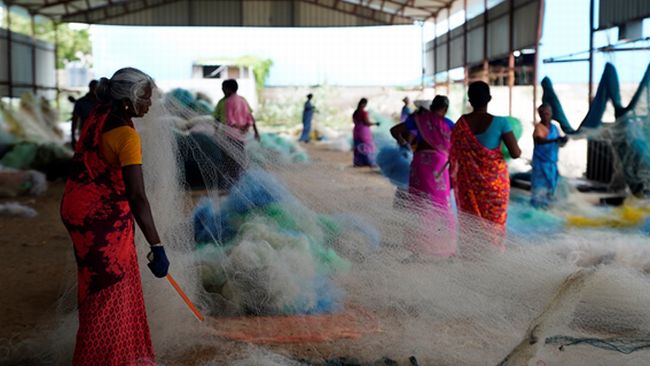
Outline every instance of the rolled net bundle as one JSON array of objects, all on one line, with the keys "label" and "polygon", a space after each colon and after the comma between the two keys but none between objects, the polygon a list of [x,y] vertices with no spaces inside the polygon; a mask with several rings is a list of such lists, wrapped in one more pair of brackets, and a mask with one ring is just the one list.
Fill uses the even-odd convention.
[{"label": "rolled net bundle", "polygon": [[[431,365],[535,364],[598,365],[650,362],[650,354],[642,347],[650,332],[646,274],[650,265],[644,237],[597,231],[568,232],[530,237],[525,233],[503,237],[503,230],[481,219],[415,200],[398,209],[392,207],[394,191],[386,180],[325,160],[293,165],[271,155],[261,164],[247,154],[247,142],[232,138],[232,132],[220,125],[208,137],[228,158],[217,157],[191,136],[180,145],[172,115],[157,93],[149,114],[134,122],[142,137],[145,183],[156,222],[171,261],[170,271],[208,319],[199,324],[167,282],[152,277],[144,263],[147,246],[140,234],[137,243],[148,317],[158,362],[164,364],[294,364],[299,360],[318,365],[342,356],[368,364],[386,357],[395,360],[417,359],[418,364]],[[63,350],[43,363],[64,363],[70,356],[74,339],[74,306],[67,306],[57,317],[61,324],[42,349]],[[185,158],[180,151],[187,151],[195,157],[195,169],[206,184],[199,190],[189,191],[184,181]],[[611,347],[598,347],[607,344],[635,344],[631,352],[619,352]],[[75,303],[73,289],[63,295],[62,304]]]}]

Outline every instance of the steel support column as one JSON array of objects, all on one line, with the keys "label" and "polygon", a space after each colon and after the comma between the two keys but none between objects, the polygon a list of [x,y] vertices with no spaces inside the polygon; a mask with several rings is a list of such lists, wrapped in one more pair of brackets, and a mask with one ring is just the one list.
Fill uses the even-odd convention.
[{"label": "steel support column", "polygon": [[437,80],[436,76],[437,72],[437,13],[434,19],[434,29],[433,50],[433,72],[432,77],[433,81],[434,93],[437,93]]},{"label": "steel support column", "polygon": [[468,54],[467,25],[468,27],[468,1],[464,0],[463,3],[464,14],[463,33],[463,62],[464,68],[463,91],[463,97],[462,112],[465,113],[466,102],[465,104],[467,91],[469,80]]},{"label": "steel support column", "polygon": [[447,8],[447,55],[446,53],[447,58],[446,62],[447,84],[447,95],[450,96],[451,94],[451,88],[450,67],[451,58],[450,54],[451,50],[450,43],[451,45],[451,28],[450,24],[451,6],[451,2]]},{"label": "steel support column", "polygon": [[425,85],[425,64],[426,48],[426,44],[424,40],[424,22],[420,22],[420,26],[421,46],[421,89],[424,90]]},{"label": "steel support column", "polygon": [[33,13],[30,13],[31,37],[31,54],[32,60],[31,71],[32,85],[33,83],[32,91],[36,96],[37,90],[36,67],[36,36],[35,21],[35,17]]},{"label": "steel support column", "polygon": [[588,92],[588,101],[590,106],[593,96],[593,92],[592,88],[593,82],[593,77],[594,55],[594,26],[595,4],[595,0],[590,0],[589,25],[589,61]]},{"label": "steel support column", "polygon": [[509,36],[508,71],[508,82],[509,104],[509,116],[512,116],[513,96],[513,90],[515,78],[514,71],[515,66],[514,55],[514,0],[509,0]]},{"label": "steel support column", "polygon": [[56,99],[56,105],[58,110],[61,110],[60,99],[59,73],[58,70],[58,60],[59,46],[58,48],[59,40],[59,23],[55,21],[54,28],[54,53],[55,77]]},{"label": "steel support column", "polygon": [[535,124],[537,120],[537,111],[536,113],[538,94],[538,84],[539,46],[542,35],[544,17],[545,7],[545,0],[539,0],[538,18],[536,38],[534,47],[535,51],[533,65],[533,118],[532,120]]},{"label": "steel support column", "polygon": [[487,49],[488,47],[488,0],[484,0],[483,26],[484,33],[483,38],[483,77],[485,82],[489,83],[489,65]]},{"label": "steel support column", "polygon": [[[11,5],[6,2],[6,13],[7,35],[7,67],[8,75],[7,73],[8,92],[8,96],[11,100],[13,97],[13,78],[12,55],[12,49],[13,47],[12,42],[11,19]],[[9,104],[11,109],[12,104],[11,101]]]}]

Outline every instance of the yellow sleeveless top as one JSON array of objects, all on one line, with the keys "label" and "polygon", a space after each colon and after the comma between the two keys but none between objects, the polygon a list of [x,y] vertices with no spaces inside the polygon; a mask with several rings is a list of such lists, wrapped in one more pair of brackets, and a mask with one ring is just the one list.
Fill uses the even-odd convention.
[{"label": "yellow sleeveless top", "polygon": [[111,130],[102,134],[102,140],[100,146],[100,151],[106,160],[111,164],[123,167],[131,165],[141,165],[142,161],[141,140],[136,130],[129,126],[122,126]]}]

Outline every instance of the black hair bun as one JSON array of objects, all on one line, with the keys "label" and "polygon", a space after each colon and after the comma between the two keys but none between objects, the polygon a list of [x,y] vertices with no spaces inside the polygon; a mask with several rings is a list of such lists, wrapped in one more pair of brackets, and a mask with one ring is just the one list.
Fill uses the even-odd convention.
[{"label": "black hair bun", "polygon": [[110,82],[111,81],[107,78],[104,77],[100,78],[97,86],[95,90],[95,93],[98,100],[103,103],[107,103],[111,101]]}]

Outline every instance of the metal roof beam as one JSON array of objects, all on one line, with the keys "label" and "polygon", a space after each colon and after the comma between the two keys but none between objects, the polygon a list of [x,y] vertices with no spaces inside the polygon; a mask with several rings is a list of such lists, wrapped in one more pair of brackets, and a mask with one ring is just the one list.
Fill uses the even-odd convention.
[{"label": "metal roof beam", "polygon": [[409,0],[402,4],[401,3],[401,7],[396,10],[394,14],[391,15],[391,23],[392,23],[395,16],[401,13],[402,17],[403,16],[403,12],[407,5],[410,0]]},{"label": "metal roof beam", "polygon": [[[438,10],[446,7],[450,3],[447,1],[439,0],[435,0],[436,2],[440,2],[441,5],[415,5],[415,0],[408,0],[407,2],[403,3],[393,0],[383,0],[381,4],[390,4],[394,5],[399,6],[398,10],[394,13],[399,13],[404,11],[406,7],[426,12],[430,14],[433,14],[432,8]],[[389,13],[384,10],[380,10],[387,13]],[[393,14],[392,12],[389,14]]]},{"label": "metal roof beam", "polygon": [[[181,0],[160,0],[150,1],[137,0],[137,3],[143,5],[131,10],[127,5],[127,3],[133,3],[136,1],[119,1],[111,0],[108,4],[88,10],[84,10],[64,15],[61,20],[65,22],[69,22],[82,21],[82,19],[77,19],[77,17],[82,17],[85,19],[93,18],[92,23],[99,23],[106,20],[142,11],[177,2]],[[121,10],[109,15],[108,10],[118,5],[121,5]],[[100,17],[92,17],[91,14],[101,12],[104,15]]]},{"label": "metal roof beam", "polygon": [[[442,10],[447,9],[451,10],[451,8],[453,4],[456,0],[451,0],[447,2],[446,6],[438,9],[433,15],[433,17],[437,17],[440,13]],[[448,15],[447,22],[449,22],[449,19],[450,15]],[[486,12],[487,14],[487,11]]]},{"label": "metal roof beam", "polygon": [[[335,2],[332,6],[325,3],[320,0],[300,0],[300,1],[346,14],[369,20],[374,21],[380,24],[390,25],[393,24],[405,24],[412,21],[412,19],[405,17],[398,17],[403,22],[399,23],[395,23],[395,20],[387,21],[386,19],[379,16],[381,14],[387,14],[387,13],[379,11],[370,7],[364,6],[359,5],[361,4],[354,4],[347,1],[342,2],[356,7],[351,11],[338,7],[339,1]],[[371,15],[367,15],[359,12],[357,7],[363,7],[363,8],[371,11]]]},{"label": "metal roof beam", "polygon": [[60,5],[62,5],[66,6],[71,5],[72,1],[75,1],[73,0],[58,0],[56,1],[46,1],[43,5],[39,6],[36,7],[36,11],[40,11],[44,9]]},{"label": "metal roof beam", "polygon": [[[182,0],[104,0],[100,1],[80,0],[4,0],[5,3],[22,7],[32,14],[42,15],[60,21],[69,22],[73,21],[80,22],[95,23],[159,6],[176,2]],[[339,12],[370,20],[379,24],[408,24],[415,21],[426,21],[432,19],[440,10],[448,7],[452,0],[312,0],[296,0]],[[249,0],[239,0],[244,2]]]},{"label": "metal roof beam", "polygon": [[[425,7],[421,5],[415,5],[415,0],[408,0],[404,3],[393,0],[382,0],[380,7],[372,6],[362,0],[357,1],[353,0],[342,0],[344,2],[376,11],[390,15],[392,18],[389,24],[396,24],[394,19],[396,15],[414,22],[417,21],[426,21],[433,18],[433,15],[442,10],[450,6],[450,4],[455,0],[431,0],[434,1],[439,2],[444,5],[430,7],[430,6]],[[424,13],[426,14],[410,15],[406,15],[406,11],[410,9]],[[386,7],[387,4],[395,5],[399,7],[393,11]]]}]

